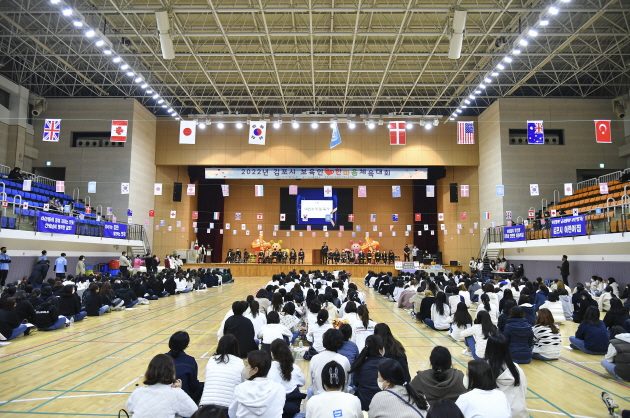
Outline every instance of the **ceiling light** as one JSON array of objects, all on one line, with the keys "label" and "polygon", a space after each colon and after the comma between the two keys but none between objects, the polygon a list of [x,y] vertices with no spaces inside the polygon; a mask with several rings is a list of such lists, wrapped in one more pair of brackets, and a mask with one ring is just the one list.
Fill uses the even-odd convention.
[{"label": "ceiling light", "polygon": [[243,123],[239,122],[236,123],[236,128],[238,129],[242,129],[243,127]]},{"label": "ceiling light", "polygon": [[462,108],[466,108],[469,106],[465,105],[461,105]]},{"label": "ceiling light", "polygon": [[175,120],[180,120],[180,118],[178,115],[176,118],[175,116]]},{"label": "ceiling light", "polygon": [[561,2],[566,3],[570,2],[570,0],[560,0]]},{"label": "ceiling light", "polygon": [[537,31],[534,29],[530,29],[528,32],[529,36],[534,37],[538,36],[538,31]]},{"label": "ceiling light", "polygon": [[73,20],[73,24],[74,26],[79,28],[84,26],[83,22],[79,20],[75,20],[74,22]]},{"label": "ceiling light", "polygon": [[96,41],[95,44],[95,45],[99,47],[104,45],[106,43],[102,40],[100,39]]},{"label": "ceiling light", "polygon": [[150,89],[148,89],[144,92],[147,94],[151,94],[154,92]]},{"label": "ceiling light", "polygon": [[542,19],[540,22],[540,25],[543,26],[547,26],[549,23],[550,22],[546,19]]},{"label": "ceiling light", "polygon": [[410,122],[406,124],[406,128],[407,130],[411,130],[413,127],[412,123]]},{"label": "ceiling light", "polygon": [[466,99],[464,102],[467,104],[470,104],[471,103],[470,100]]},{"label": "ceiling light", "polygon": [[103,53],[107,55],[111,55],[112,53],[113,52],[109,49],[105,49],[104,48]]},{"label": "ceiling light", "polygon": [[311,124],[311,128],[313,129],[317,129],[318,127],[318,123],[316,122],[312,122]]},{"label": "ceiling light", "polygon": [[136,74],[132,71],[128,71],[126,74],[127,76],[132,77]]},{"label": "ceiling light", "polygon": [[368,128],[370,129],[374,129],[375,127],[375,123],[371,121],[369,121],[368,124]]},{"label": "ceiling light", "polygon": [[519,43],[522,46],[526,46],[528,45],[528,41],[525,39],[521,39],[520,38]]},{"label": "ceiling light", "polygon": [[273,127],[276,129],[279,129],[280,127],[280,123],[276,121],[276,122],[273,123]]},{"label": "ceiling light", "polygon": [[496,77],[500,74],[497,72],[492,72],[492,74],[490,74],[494,77]]},{"label": "ceiling light", "polygon": [[450,117],[450,120],[455,120],[455,117],[451,116],[453,117]]},{"label": "ceiling light", "polygon": [[91,29],[89,29],[85,32],[85,36],[89,38],[91,38],[95,36],[95,31]]},{"label": "ceiling light", "polygon": [[292,126],[294,129],[298,129],[299,128],[299,124],[294,117],[292,120]]},{"label": "ceiling light", "polygon": [[354,122],[350,121],[348,124],[349,129],[355,129],[356,125]]},{"label": "ceiling light", "polygon": [[157,93],[153,95],[152,98],[155,99],[159,98],[159,93],[158,95]]},{"label": "ceiling light", "polygon": [[137,83],[141,83],[143,81],[142,77],[138,76],[140,77],[137,77],[134,81]]},{"label": "ceiling light", "polygon": [[431,130],[433,126],[431,123],[426,123],[428,124],[425,124],[424,128],[427,130]]},{"label": "ceiling light", "polygon": [[70,8],[65,8],[62,10],[62,14],[65,16],[69,16],[73,14],[73,10]]},{"label": "ceiling light", "polygon": [[146,89],[148,88],[148,84],[146,83],[145,83],[140,86],[142,89]]},{"label": "ceiling light", "polygon": [[426,121],[423,117],[418,124],[422,127],[426,125]]},{"label": "ceiling light", "polygon": [[486,87],[486,85],[482,83],[479,85],[480,88],[485,89]]},{"label": "ceiling light", "polygon": [[126,64],[124,63],[120,66],[121,70],[125,70],[130,67]]},{"label": "ceiling light", "polygon": [[513,55],[514,54],[516,55],[521,54],[521,50],[519,49],[514,49],[513,51]]},{"label": "ceiling light", "polygon": [[488,77],[487,77],[483,80],[487,83],[491,83],[493,81]]},{"label": "ceiling light", "polygon": [[167,108],[168,107],[167,104],[162,104],[161,107],[163,108]]},{"label": "ceiling light", "polygon": [[501,70],[505,69],[505,66],[503,64],[499,64],[498,63],[497,68]]},{"label": "ceiling light", "polygon": [[205,129],[206,127],[206,126],[205,122],[198,122],[197,126],[201,129]]},{"label": "ceiling light", "polygon": [[475,90],[475,94],[481,94],[481,91],[479,90]]},{"label": "ceiling light", "polygon": [[157,103],[160,104],[164,103],[164,101],[165,100],[161,99],[160,100],[159,99]]},{"label": "ceiling light", "polygon": [[115,57],[111,60],[115,63],[117,63],[121,62],[122,59],[119,57]]},{"label": "ceiling light", "polygon": [[557,15],[559,13],[559,9],[558,8],[554,6],[550,6],[549,9],[549,13],[552,15]]},{"label": "ceiling light", "polygon": [[460,109],[456,109],[457,114],[458,113],[462,113],[462,110]]},{"label": "ceiling light", "polygon": [[512,62],[512,58],[509,56],[507,56],[503,58],[503,61],[507,62],[505,63],[510,63]]},{"label": "ceiling light", "polygon": [[219,129],[223,129],[225,125],[223,124],[225,123],[219,122],[217,125],[217,126]]},{"label": "ceiling light", "polygon": [[166,111],[170,113],[175,111],[174,110],[173,108],[172,108],[170,108]]},{"label": "ceiling light", "polygon": [[476,97],[477,96],[475,96],[472,94],[468,96],[469,98],[474,100]]},{"label": "ceiling light", "polygon": [[49,1],[53,4],[57,4],[60,3],[60,0],[51,0]]},{"label": "ceiling light", "polygon": [[439,121],[438,117],[435,117],[433,121],[433,126],[437,126],[436,127],[439,125]]}]

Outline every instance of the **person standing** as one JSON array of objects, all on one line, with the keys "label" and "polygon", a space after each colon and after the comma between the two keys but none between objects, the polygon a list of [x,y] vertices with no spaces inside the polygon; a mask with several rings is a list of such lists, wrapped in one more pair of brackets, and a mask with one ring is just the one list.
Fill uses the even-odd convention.
[{"label": "person standing", "polygon": [[85,275],[86,269],[85,261],[85,256],[81,255],[78,260],[77,265],[75,269],[75,276],[84,275]]},{"label": "person standing", "polygon": [[405,246],[403,250],[404,254],[404,261],[408,262],[409,260],[410,262],[410,254],[411,250],[408,246],[408,244],[405,244]]},{"label": "person standing", "polygon": [[66,255],[65,253],[61,253],[60,257],[58,257],[55,261],[55,269],[56,277],[61,279],[65,278],[67,270],[67,261],[65,257]]},{"label": "person standing", "polygon": [[568,257],[564,254],[562,258],[562,262],[561,266],[557,266],[558,269],[560,269],[560,273],[565,286],[569,286],[568,279],[569,274],[570,276]]},{"label": "person standing", "polygon": [[6,255],[7,251],[6,247],[1,247],[0,250],[0,290],[4,289],[6,280],[8,275],[11,260],[10,256]]},{"label": "person standing", "polygon": [[39,257],[38,258],[37,262],[44,261],[48,260],[47,259],[47,252],[46,250],[42,250],[41,253],[42,255]]},{"label": "person standing", "polygon": [[321,264],[327,264],[328,247],[326,243],[327,242],[324,242],[322,247],[321,248],[321,255],[322,261],[321,259]]},{"label": "person standing", "polygon": [[411,251],[412,255],[412,261],[419,261],[418,259],[419,249],[414,245]]},{"label": "person standing", "polygon": [[129,271],[130,263],[126,255],[126,251],[123,251],[119,259],[119,267],[121,274],[122,272],[123,277],[128,278],[129,276]]}]

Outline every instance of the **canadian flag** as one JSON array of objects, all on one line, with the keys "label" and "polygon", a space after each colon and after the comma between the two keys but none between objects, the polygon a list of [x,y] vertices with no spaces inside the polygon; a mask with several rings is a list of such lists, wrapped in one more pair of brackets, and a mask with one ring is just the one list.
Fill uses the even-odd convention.
[{"label": "canadian flag", "polygon": [[127,136],[128,120],[112,120],[110,142],[126,142]]},{"label": "canadian flag", "polygon": [[406,122],[402,121],[395,121],[389,123],[390,145],[406,145]]},{"label": "canadian flag", "polygon": [[193,119],[192,121],[181,120],[180,127],[179,144],[195,144],[196,134],[196,123]]}]

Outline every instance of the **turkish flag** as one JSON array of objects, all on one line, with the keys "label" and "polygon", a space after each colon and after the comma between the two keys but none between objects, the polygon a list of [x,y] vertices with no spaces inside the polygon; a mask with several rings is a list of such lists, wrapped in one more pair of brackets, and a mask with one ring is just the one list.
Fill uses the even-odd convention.
[{"label": "turkish flag", "polygon": [[149,217],[154,217],[155,211],[153,210],[149,210]]},{"label": "turkish flag", "polygon": [[596,142],[599,143],[612,143],[610,127],[611,120],[595,120]]},{"label": "turkish flag", "polygon": [[421,215],[420,213],[416,213],[415,216],[415,221],[420,222],[421,220]]}]

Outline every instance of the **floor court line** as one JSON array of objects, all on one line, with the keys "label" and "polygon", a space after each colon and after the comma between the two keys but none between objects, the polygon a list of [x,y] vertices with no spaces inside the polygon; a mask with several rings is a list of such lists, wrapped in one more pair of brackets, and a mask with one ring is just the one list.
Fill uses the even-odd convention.
[{"label": "floor court line", "polygon": [[124,386],[120,389],[119,388],[118,392],[122,392],[137,381],[143,377],[145,375],[141,375]]},{"label": "floor court line", "polygon": [[[75,395],[61,396],[56,399],[80,398],[93,397],[114,395],[118,394],[119,395],[126,394],[124,395],[128,395],[132,392],[121,392],[117,393],[98,393],[79,395]],[[54,399],[56,397],[42,397],[40,398],[18,399],[7,401],[0,401],[0,404],[18,403],[23,402],[28,402],[46,400]]]}]

